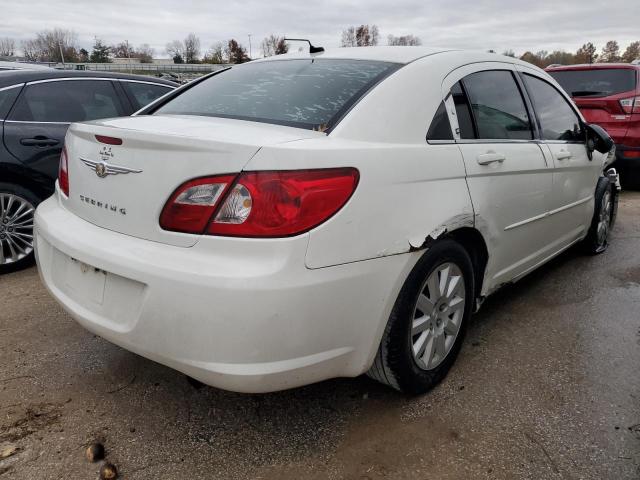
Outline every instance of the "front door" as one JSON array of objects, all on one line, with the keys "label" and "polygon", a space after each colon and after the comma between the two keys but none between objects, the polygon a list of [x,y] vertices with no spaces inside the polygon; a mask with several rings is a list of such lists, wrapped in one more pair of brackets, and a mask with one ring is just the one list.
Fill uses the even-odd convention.
[{"label": "front door", "polygon": [[594,207],[593,199],[597,180],[602,168],[601,162],[589,160],[586,145],[586,136],[581,119],[566,97],[552,84],[536,75],[525,70],[522,74],[524,84],[534,106],[540,129],[541,140],[549,152],[553,163],[553,191],[551,196],[552,202],[549,214],[549,221],[553,230],[561,233],[562,242],[570,244],[583,235],[589,227]]}]

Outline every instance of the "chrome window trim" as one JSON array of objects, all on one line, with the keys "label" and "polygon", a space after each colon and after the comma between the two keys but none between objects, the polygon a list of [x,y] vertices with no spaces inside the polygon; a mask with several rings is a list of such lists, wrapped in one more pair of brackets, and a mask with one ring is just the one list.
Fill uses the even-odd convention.
[{"label": "chrome window trim", "polygon": [[118,78],[117,81],[123,83],[136,83],[147,84],[162,87],[167,88],[167,90],[174,90],[177,88],[176,86],[168,85],[150,81],[139,80],[131,79],[122,79]]},{"label": "chrome window trim", "polygon": [[63,77],[59,78],[55,78],[39,80],[32,81],[26,83],[27,86],[32,85],[44,83],[63,81],[85,81],[89,80],[106,81],[112,81],[119,80],[116,78],[94,77]]},{"label": "chrome window trim", "polygon": [[17,88],[21,87],[25,85],[24,83],[19,83],[21,84],[10,85],[12,86],[4,87],[0,88],[0,91],[11,90],[9,89]]},{"label": "chrome window trim", "polygon": [[65,125],[69,125],[75,122],[55,122],[35,121],[27,121],[9,120],[5,120],[5,123],[9,123],[28,124],[54,124]]}]

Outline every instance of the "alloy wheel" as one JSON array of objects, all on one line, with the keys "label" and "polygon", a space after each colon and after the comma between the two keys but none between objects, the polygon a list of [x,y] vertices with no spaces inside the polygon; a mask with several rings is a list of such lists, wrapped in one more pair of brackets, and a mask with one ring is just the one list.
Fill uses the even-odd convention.
[{"label": "alloy wheel", "polygon": [[35,208],[30,202],[19,196],[8,193],[0,193],[0,265],[5,265],[17,262],[30,255],[33,251],[33,224]]},{"label": "alloy wheel", "polygon": [[417,365],[424,370],[431,370],[435,368],[444,360],[451,350],[455,342],[463,320],[466,294],[464,278],[460,269],[455,263],[447,262],[438,266],[430,273],[422,287],[415,306],[410,336],[413,357]]},{"label": "alloy wheel", "polygon": [[607,190],[602,197],[598,219],[597,232],[597,237],[598,245],[603,246],[606,244],[608,237],[611,221],[611,193]]}]

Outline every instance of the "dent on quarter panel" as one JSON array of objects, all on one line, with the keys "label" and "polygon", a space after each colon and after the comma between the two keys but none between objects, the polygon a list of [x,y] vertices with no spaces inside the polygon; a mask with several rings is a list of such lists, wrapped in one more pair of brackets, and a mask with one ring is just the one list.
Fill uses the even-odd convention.
[{"label": "dent on quarter panel", "polygon": [[[348,203],[335,217],[311,232],[306,259],[307,268],[318,268],[405,253],[429,246],[429,239],[436,239],[447,231],[474,224],[474,214],[465,179],[465,173],[460,151],[455,144],[425,145],[386,145],[364,149],[358,153],[345,151],[349,158],[349,163],[360,170],[360,182],[354,195]],[[339,152],[332,152],[335,159]]]}]

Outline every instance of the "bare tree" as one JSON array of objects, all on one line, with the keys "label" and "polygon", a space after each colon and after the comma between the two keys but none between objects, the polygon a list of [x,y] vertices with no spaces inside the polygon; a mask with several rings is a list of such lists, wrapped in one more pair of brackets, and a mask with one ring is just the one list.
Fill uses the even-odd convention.
[{"label": "bare tree", "polygon": [[12,38],[6,37],[0,37],[0,56],[10,57],[15,55],[15,42]]},{"label": "bare tree", "polygon": [[592,64],[597,60],[598,56],[596,52],[596,48],[592,42],[588,42],[578,49],[574,57],[574,61],[577,63],[585,63]]},{"label": "bare tree", "polygon": [[421,39],[411,34],[407,35],[401,36],[388,35],[387,40],[387,44],[391,46],[417,46],[422,44]]},{"label": "bare tree", "polygon": [[379,33],[376,25],[362,25],[356,28],[356,43],[358,47],[367,46],[374,46],[378,44]]},{"label": "bare tree", "polygon": [[184,58],[186,63],[198,63],[200,55],[200,41],[198,37],[193,33],[189,33],[184,41]]},{"label": "bare tree", "polygon": [[640,41],[635,41],[628,45],[622,57],[622,61],[629,63],[635,60],[640,59]]},{"label": "bare tree", "polygon": [[78,57],[77,44],[77,37],[74,31],[56,28],[52,30],[44,30],[37,33],[35,38],[23,42],[22,47],[25,57],[32,61],[61,62],[64,55],[64,60],[70,62],[77,61]]},{"label": "bare tree", "polygon": [[135,52],[136,54],[134,47],[126,40],[110,47],[112,55],[116,58],[136,58]]},{"label": "bare tree", "polygon": [[165,50],[167,54],[171,56],[175,63],[184,63],[184,47],[182,43],[178,40],[174,40],[166,44]]},{"label": "bare tree", "polygon": [[265,37],[261,45],[263,56],[267,57],[275,55],[284,54],[288,52],[288,46],[283,37],[279,37],[273,34],[268,37]]},{"label": "bare tree", "polygon": [[356,29],[353,25],[342,32],[341,47],[353,47],[357,46],[356,37],[356,32],[355,34]]},{"label": "bare tree", "polygon": [[219,42],[212,45],[209,49],[205,54],[203,58],[203,63],[220,64],[225,62],[224,52],[224,48],[223,43]]},{"label": "bare tree", "polygon": [[617,41],[608,41],[604,47],[603,46],[602,52],[599,59],[603,62],[610,63],[618,62],[621,60],[620,53],[620,49]]},{"label": "bare tree", "polygon": [[514,58],[516,57],[515,53],[512,49],[508,49],[508,50],[503,51],[502,55]]},{"label": "bare tree", "polygon": [[141,63],[152,63],[155,51],[149,44],[145,43],[140,45],[137,49],[135,53],[136,57],[139,58]]},{"label": "bare tree", "polygon": [[243,63],[249,60],[247,53],[245,48],[240,45],[234,38],[228,41],[227,46],[225,50],[225,55],[229,63],[240,64],[238,63]]}]

